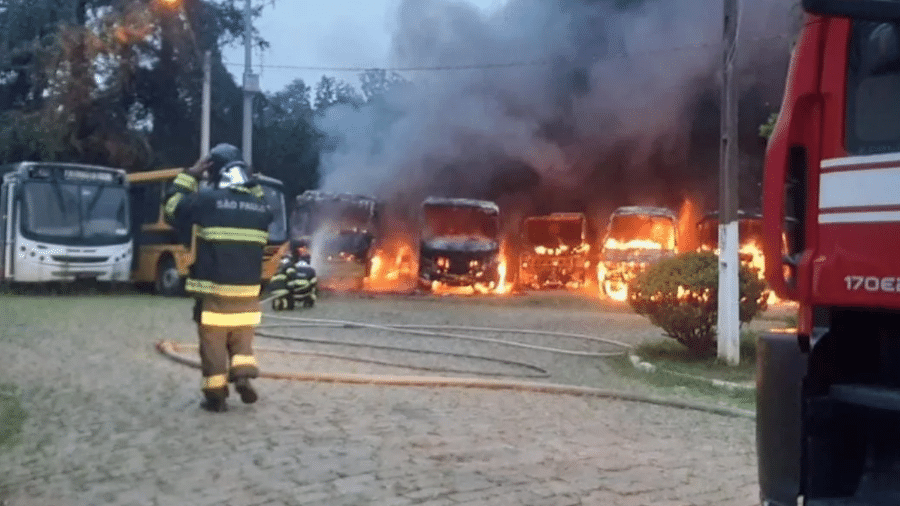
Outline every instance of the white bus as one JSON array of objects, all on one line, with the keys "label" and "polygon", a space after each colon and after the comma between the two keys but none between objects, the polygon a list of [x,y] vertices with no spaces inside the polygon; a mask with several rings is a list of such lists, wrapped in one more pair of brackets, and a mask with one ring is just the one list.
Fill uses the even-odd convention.
[{"label": "white bus", "polygon": [[66,282],[84,279],[106,282],[128,281],[132,262],[132,234],[127,175],[120,169],[79,164],[40,162],[22,162],[1,166],[0,211],[0,282],[11,283]]}]

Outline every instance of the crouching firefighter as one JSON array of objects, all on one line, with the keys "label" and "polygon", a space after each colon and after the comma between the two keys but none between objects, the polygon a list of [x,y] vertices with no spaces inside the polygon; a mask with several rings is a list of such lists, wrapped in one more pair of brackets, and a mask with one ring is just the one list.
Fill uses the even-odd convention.
[{"label": "crouching firefighter", "polygon": [[272,300],[272,309],[277,310],[293,310],[298,304],[305,308],[313,307],[317,299],[317,281],[315,269],[309,265],[309,259],[298,255],[294,258],[287,256],[283,259],[278,271],[272,278],[270,284],[271,294],[276,297]]},{"label": "crouching firefighter", "polygon": [[[196,239],[196,256],[185,284],[185,291],[195,297],[194,318],[198,328],[202,375],[203,409],[215,412],[225,411],[231,381],[244,403],[256,403],[258,396],[250,381],[260,373],[252,347],[255,326],[259,324],[261,317],[259,303],[263,250],[268,238],[268,230],[273,214],[263,199],[262,188],[251,179],[249,168],[243,161],[241,151],[233,145],[219,144],[193,166],[177,176],[165,207],[166,218],[178,231],[181,241],[190,244],[192,229]],[[209,180],[201,190],[200,183],[207,175]]]}]

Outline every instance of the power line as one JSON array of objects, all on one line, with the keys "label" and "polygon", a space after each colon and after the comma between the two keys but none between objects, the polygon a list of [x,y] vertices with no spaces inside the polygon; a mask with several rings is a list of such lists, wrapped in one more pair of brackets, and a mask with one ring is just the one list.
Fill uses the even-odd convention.
[{"label": "power line", "polygon": [[[392,72],[431,71],[464,70],[519,67],[532,66],[544,66],[552,63],[550,60],[539,60],[497,63],[458,65],[430,66],[392,67],[379,67],[375,66],[369,67],[355,67],[351,66],[343,67],[311,66],[271,64],[258,65],[254,66],[260,68],[288,70],[326,71],[337,72],[363,72],[373,70],[381,70]],[[236,66],[243,65],[226,61],[224,64],[228,66]]]},{"label": "power line", "polygon": [[[479,63],[451,65],[418,66],[396,67],[360,66],[321,66],[278,64],[263,64],[255,65],[256,68],[279,70],[340,72],[364,72],[374,70],[393,72],[430,72],[466,70],[483,70],[543,66],[552,65],[560,61],[560,57],[544,57],[539,59],[505,62]],[[694,50],[717,48],[721,47],[721,42],[705,42],[665,48],[651,49],[626,53],[619,52],[590,59],[592,63],[601,61],[625,59],[634,57],[673,53]],[[775,36],[757,37],[748,40],[747,42],[762,42],[793,38],[792,34],[780,34]],[[234,67],[243,66],[243,64],[223,60],[224,65]]]}]

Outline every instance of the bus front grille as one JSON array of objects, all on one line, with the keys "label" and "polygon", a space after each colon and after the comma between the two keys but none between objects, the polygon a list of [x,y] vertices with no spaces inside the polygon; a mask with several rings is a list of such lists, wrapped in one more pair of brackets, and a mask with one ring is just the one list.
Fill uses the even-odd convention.
[{"label": "bus front grille", "polygon": [[84,257],[75,256],[59,255],[52,255],[51,259],[58,262],[69,263],[103,263],[108,261],[109,257],[88,256]]}]

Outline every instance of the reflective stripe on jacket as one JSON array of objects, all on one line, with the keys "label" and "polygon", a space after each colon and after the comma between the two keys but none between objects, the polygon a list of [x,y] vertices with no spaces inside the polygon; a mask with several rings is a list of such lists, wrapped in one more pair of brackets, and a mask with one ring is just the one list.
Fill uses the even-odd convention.
[{"label": "reflective stripe on jacket", "polygon": [[272,278],[270,282],[269,289],[272,294],[278,296],[288,295],[290,293],[296,294],[309,292],[311,289],[316,288],[317,282],[316,273],[314,268],[310,266],[296,266],[291,264],[281,265],[278,271]]}]

